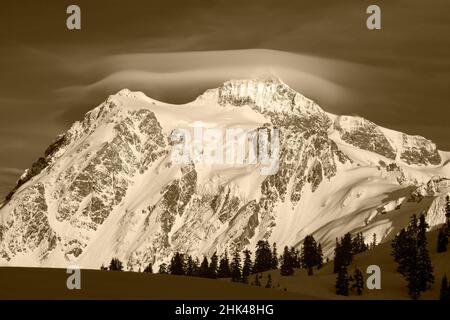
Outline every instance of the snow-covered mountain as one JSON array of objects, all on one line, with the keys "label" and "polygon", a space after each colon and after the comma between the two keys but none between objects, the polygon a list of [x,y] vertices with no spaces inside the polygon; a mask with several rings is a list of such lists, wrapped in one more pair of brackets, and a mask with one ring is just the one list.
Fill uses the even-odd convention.
[{"label": "snow-covered mountain", "polygon": [[[386,241],[405,225],[411,214],[425,212],[431,227],[444,222],[445,197],[450,191],[450,153],[439,151],[431,141],[419,136],[411,136],[381,127],[361,117],[338,116],[325,112],[316,103],[290,88],[278,79],[228,81],[218,88],[208,90],[194,101],[183,105],[172,105],[149,98],[142,93],[122,90],[88,113],[57,139],[21,178],[0,209],[0,264],[5,265],[46,266],[65,267],[71,263],[87,268],[96,268],[117,256],[135,270],[148,264],[166,261],[175,250],[200,256],[238,246],[253,248],[259,239],[269,239],[281,248],[285,245],[299,246],[306,234],[313,234],[322,244],[325,255],[331,255],[336,238],[348,232],[363,232],[369,242],[375,232],[379,241]],[[278,128],[280,132],[280,164],[277,174],[265,176],[260,174],[260,164],[237,166],[194,163],[174,164],[171,158],[172,142],[169,138],[175,129],[189,127],[200,122],[211,128],[245,128],[256,130],[263,128]]]}]

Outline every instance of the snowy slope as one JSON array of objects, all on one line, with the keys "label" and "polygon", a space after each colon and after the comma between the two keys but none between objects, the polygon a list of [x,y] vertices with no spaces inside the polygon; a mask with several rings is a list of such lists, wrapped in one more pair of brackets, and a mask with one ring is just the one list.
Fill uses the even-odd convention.
[{"label": "snowy slope", "polygon": [[[24,173],[0,210],[0,261],[1,265],[54,266],[63,267],[75,263],[87,268],[97,268],[116,255],[133,269],[167,260],[175,250],[200,256],[236,247],[253,247],[259,239],[268,239],[281,247],[285,245],[300,245],[306,234],[313,234],[322,244],[326,255],[331,255],[335,239],[347,232],[363,232],[369,240],[375,232],[379,241],[387,241],[405,224],[411,214],[425,212],[429,223],[434,226],[444,221],[445,196],[450,192],[450,154],[438,150],[433,142],[418,136],[411,136],[381,127],[363,118],[332,115],[322,110],[316,103],[296,92],[277,79],[260,80],[235,80],[224,83],[221,87],[209,90],[192,102],[184,105],[171,105],[146,97],[143,93],[122,90],[88,113],[50,146],[43,157]],[[260,174],[260,165],[174,164],[170,157],[172,146],[169,136],[176,128],[191,128],[198,123],[216,129],[241,128],[255,130],[265,127],[280,128],[280,168],[275,175],[265,176]]]}]

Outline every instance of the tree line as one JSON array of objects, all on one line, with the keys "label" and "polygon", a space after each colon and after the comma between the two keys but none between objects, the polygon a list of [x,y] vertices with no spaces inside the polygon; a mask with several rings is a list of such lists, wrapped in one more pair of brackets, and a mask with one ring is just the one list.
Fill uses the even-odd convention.
[{"label": "tree line", "polygon": [[[219,278],[231,278],[232,281],[247,283],[250,275],[260,273],[271,270],[281,269],[281,274],[285,276],[294,275],[294,268],[303,268],[307,269],[309,275],[313,275],[313,267],[321,268],[323,264],[323,256],[321,244],[316,242],[312,235],[307,235],[304,241],[301,251],[293,247],[286,246],[282,255],[278,256],[276,243],[271,244],[266,240],[260,240],[257,243],[253,261],[253,253],[247,249],[241,252],[238,248],[234,249],[230,258],[226,249],[220,258],[215,251],[209,260],[205,255],[202,261],[187,254],[175,252],[171,258],[170,263],[164,263],[160,264],[157,273],[164,274],[194,276],[214,279]],[[110,262],[109,267],[101,266],[101,270],[123,271],[124,268],[122,263],[118,258],[114,257]],[[153,273],[153,268],[150,263],[143,271],[147,273]]]},{"label": "tree line", "polygon": [[[222,278],[230,278],[234,282],[250,283],[250,277],[254,275],[251,285],[261,286],[262,272],[279,269],[282,276],[293,276],[296,269],[306,269],[308,275],[312,276],[315,269],[320,269],[324,263],[322,247],[312,235],[306,235],[300,250],[294,247],[285,246],[282,254],[278,256],[276,243],[271,244],[266,240],[258,241],[253,259],[253,253],[247,249],[241,252],[238,248],[234,249],[230,259],[227,249],[220,258],[215,251],[209,260],[205,255],[201,261],[197,258],[178,252],[174,253],[169,263],[160,264],[157,273],[162,274],[193,276],[213,279]],[[334,260],[334,270],[337,274],[336,289],[336,294],[348,295],[350,291],[354,291],[358,294],[362,294],[364,283],[363,275],[357,267],[352,277],[347,274],[347,268],[352,261],[354,255],[366,251],[376,245],[376,235],[371,244],[366,244],[362,233],[358,233],[353,237],[348,233],[340,239],[336,239],[336,244]],[[123,266],[119,259],[113,258],[110,263],[109,270],[123,271]],[[269,273],[265,287],[272,287],[272,279]],[[154,273],[150,263],[144,270],[145,273]],[[105,271],[109,269],[102,266]]]},{"label": "tree line", "polygon": [[[324,261],[322,247],[312,235],[306,235],[300,250],[294,247],[285,246],[282,254],[278,256],[276,243],[271,244],[266,240],[259,240],[252,260],[253,253],[247,249],[241,252],[238,248],[234,249],[230,259],[227,249],[219,258],[216,251],[209,260],[205,255],[201,261],[189,255],[178,252],[174,253],[169,263],[160,264],[157,273],[161,274],[182,275],[214,279],[221,278],[230,278],[234,282],[250,283],[250,276],[255,275],[250,284],[261,287],[262,272],[279,269],[282,276],[293,276],[296,269],[306,269],[308,275],[312,276],[315,270],[322,268]],[[336,293],[340,295],[348,295],[351,291],[361,296],[364,286],[364,279],[361,271],[356,267],[353,275],[348,275],[347,268],[351,263],[354,255],[365,251],[376,246],[376,238],[374,234],[372,243],[366,244],[362,233],[358,233],[353,237],[348,232],[340,239],[336,239],[336,246],[334,252],[334,271],[337,275],[336,284]],[[109,268],[101,266],[103,270],[123,271],[122,261],[114,257],[110,263]],[[270,273],[267,278],[266,288],[272,287],[272,279]],[[145,273],[154,273],[150,263],[144,270]]]}]

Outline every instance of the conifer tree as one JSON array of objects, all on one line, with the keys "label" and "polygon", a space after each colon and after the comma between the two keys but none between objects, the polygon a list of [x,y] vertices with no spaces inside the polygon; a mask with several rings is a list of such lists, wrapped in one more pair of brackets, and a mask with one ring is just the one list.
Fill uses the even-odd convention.
[{"label": "conifer tree", "polygon": [[362,233],[360,232],[361,233],[357,233],[355,237],[353,238],[352,243],[352,248],[353,254],[358,254],[363,252],[367,250],[367,246],[365,243],[365,241]]},{"label": "conifer tree", "polygon": [[186,275],[189,276],[197,276],[198,274],[198,266],[190,254],[187,258],[186,261]]},{"label": "conifer tree", "polygon": [[419,275],[419,291],[425,291],[431,288],[431,286],[434,282],[433,268],[429,254],[427,240],[426,235],[426,231],[429,227],[425,220],[425,216],[422,214],[419,219],[419,227],[417,239],[418,251],[418,266],[417,264],[418,269],[417,271]]},{"label": "conifer tree", "polygon": [[266,282],[265,288],[272,288],[272,278],[271,274],[268,274],[267,280],[267,284]]},{"label": "conifer tree", "polygon": [[351,234],[347,233],[340,241],[336,238],[335,256],[334,259],[334,274],[340,271],[342,266],[349,266],[353,259],[353,244]]},{"label": "conifer tree", "polygon": [[341,252],[341,246],[340,242],[337,237],[335,241],[334,258],[333,262],[334,264],[333,271],[334,273],[338,273],[342,265]]},{"label": "conifer tree", "polygon": [[301,262],[301,254],[299,250],[294,248],[295,247],[291,247],[290,249],[290,253],[292,266],[294,268],[300,268],[302,267]]},{"label": "conifer tree", "polygon": [[345,266],[349,266],[353,259],[353,253],[352,238],[350,233],[346,233],[348,234],[345,234],[341,241],[342,253],[342,257],[343,263]]},{"label": "conifer tree", "polygon": [[408,283],[408,292],[412,299],[417,300],[420,296],[420,276],[418,273],[418,230],[418,220],[416,215],[413,215],[410,220],[409,224],[404,234],[404,238],[400,252],[399,266],[398,271],[403,274]]},{"label": "conifer tree", "polygon": [[272,256],[272,258],[271,269],[275,270],[278,269],[278,264],[279,264],[278,260],[278,256],[276,243],[273,243]]},{"label": "conifer tree", "polygon": [[446,274],[444,274],[444,275],[441,282],[440,295],[440,300],[446,301],[450,301],[450,289],[447,278]]},{"label": "conifer tree", "polygon": [[210,275],[209,271],[210,271],[209,267],[209,263],[207,258],[205,255],[204,258],[201,264],[200,263],[199,272],[199,276],[201,277],[208,278]]},{"label": "conifer tree", "polygon": [[223,256],[220,261],[219,266],[218,277],[221,278],[226,278],[231,277],[230,264],[229,262],[227,250],[225,250],[225,252]]},{"label": "conifer tree", "polygon": [[283,276],[290,276],[294,274],[293,263],[293,258],[291,255],[291,250],[286,246],[285,246],[282,257],[282,263],[280,273]]},{"label": "conifer tree", "polygon": [[406,279],[408,283],[408,293],[411,297],[413,300],[417,300],[420,296],[420,282],[421,282],[419,274],[416,272],[417,268],[418,267],[413,267],[406,275]]},{"label": "conifer tree", "polygon": [[393,250],[392,254],[398,265],[397,271],[401,273],[406,279],[408,283],[408,287],[409,295],[414,299],[418,299],[422,291],[429,289],[434,282],[433,268],[427,247],[426,231],[428,227],[425,220],[425,216],[422,214],[418,220],[415,214],[410,219],[409,224],[406,229],[401,230],[392,243]]},{"label": "conifer tree", "polygon": [[145,273],[151,273],[149,274],[153,273],[153,271],[152,264],[150,263],[145,267],[144,272]]},{"label": "conifer tree", "polygon": [[344,265],[342,265],[338,273],[336,280],[336,284],[335,286],[336,290],[336,294],[339,295],[348,296],[349,294],[349,279],[347,271],[347,267]]},{"label": "conifer tree", "polygon": [[242,271],[242,280],[245,284],[246,283],[248,282],[248,278],[252,272],[252,268],[251,251],[247,250],[244,250],[244,259]]},{"label": "conifer tree", "polygon": [[114,271],[123,271],[123,265],[121,261],[117,258],[112,258],[112,259],[109,266],[109,270]]},{"label": "conifer tree", "polygon": [[260,279],[260,277],[258,273],[256,273],[255,276],[253,284],[256,286],[261,286]]},{"label": "conifer tree", "polygon": [[395,237],[393,241],[392,242],[392,254],[394,258],[394,259],[399,265],[397,269],[397,271],[403,274],[404,264],[404,259],[405,259],[408,248],[409,238],[406,229],[402,229]]},{"label": "conifer tree", "polygon": [[354,274],[352,278],[353,279],[352,290],[356,292],[357,295],[362,295],[364,287],[364,278],[362,272],[358,269],[360,268],[355,268],[355,270]]},{"label": "conifer tree", "polygon": [[313,275],[313,268],[318,262],[317,256],[318,258],[317,244],[313,236],[311,235],[307,235],[304,240],[301,255],[302,266],[307,269],[308,273],[308,275]]},{"label": "conifer tree", "polygon": [[322,247],[320,243],[319,243],[317,247],[317,259],[316,263],[317,269],[318,269],[322,268],[323,264],[323,256]]},{"label": "conifer tree", "polygon": [[170,274],[175,275],[184,275],[185,273],[184,257],[182,253],[176,252],[172,257],[171,262],[169,266],[169,270]]},{"label": "conifer tree", "polygon": [[376,233],[373,233],[372,241],[370,245],[370,248],[373,249],[376,247],[377,243],[377,237]]},{"label": "conifer tree", "polygon": [[442,226],[439,230],[438,235],[437,252],[439,253],[446,252],[447,250],[448,245],[449,241],[448,239],[449,235],[449,226],[448,222]]},{"label": "conifer tree", "polygon": [[241,268],[241,263],[240,252],[237,248],[234,250],[233,257],[230,267],[231,269],[231,280],[234,282],[240,282],[241,280],[242,275]]},{"label": "conifer tree", "polygon": [[209,277],[215,279],[216,279],[218,275],[218,257],[216,252],[215,251],[211,258],[211,261],[209,267]]},{"label": "conifer tree", "polygon": [[267,271],[272,269],[272,265],[273,261],[272,258],[272,252],[270,248],[270,246],[267,240],[260,240],[257,244],[255,255],[255,260],[253,270],[253,272],[257,273]]}]

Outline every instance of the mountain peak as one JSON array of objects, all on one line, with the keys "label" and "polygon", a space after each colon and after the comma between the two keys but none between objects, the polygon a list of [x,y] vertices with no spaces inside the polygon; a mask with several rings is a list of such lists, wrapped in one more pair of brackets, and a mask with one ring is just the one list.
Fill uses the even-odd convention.
[{"label": "mountain peak", "polygon": [[123,88],[125,89],[122,89],[116,93],[116,95],[121,96],[127,96],[133,93],[132,91],[127,88]]},{"label": "mountain peak", "polygon": [[139,91],[132,91],[126,88],[122,89],[112,96],[117,96],[135,99],[146,99],[155,100],[145,95],[143,92]]},{"label": "mountain peak", "polygon": [[228,84],[240,84],[244,83],[266,85],[280,85],[289,86],[284,82],[283,82],[281,78],[275,75],[271,74],[261,74],[253,78],[231,79],[224,82],[220,87],[222,87]]},{"label": "mountain peak", "polygon": [[196,102],[206,102],[215,101],[222,105],[227,105],[242,106],[247,105],[262,113],[283,113],[304,115],[319,114],[324,114],[324,111],[313,101],[290,87],[279,78],[270,74],[260,76],[253,79],[235,79],[227,81],[217,88],[208,90],[197,98]]}]

